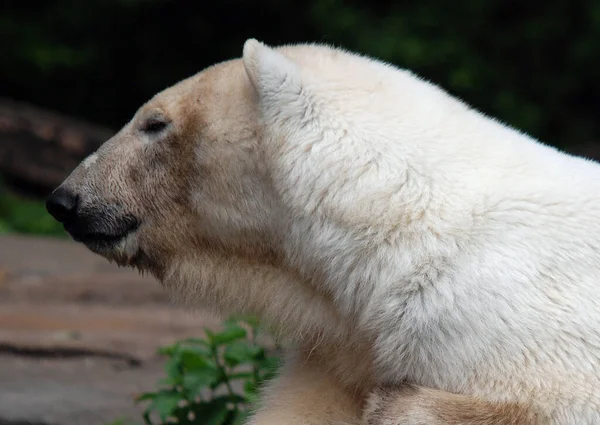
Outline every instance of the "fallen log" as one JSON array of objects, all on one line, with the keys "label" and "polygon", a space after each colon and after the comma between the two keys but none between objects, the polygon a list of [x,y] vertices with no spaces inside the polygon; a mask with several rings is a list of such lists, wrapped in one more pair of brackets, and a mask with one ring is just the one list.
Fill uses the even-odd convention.
[{"label": "fallen log", "polygon": [[54,188],[88,155],[94,151],[113,134],[112,130],[23,103],[0,98],[0,177],[9,188],[26,195],[37,197],[45,197]]}]

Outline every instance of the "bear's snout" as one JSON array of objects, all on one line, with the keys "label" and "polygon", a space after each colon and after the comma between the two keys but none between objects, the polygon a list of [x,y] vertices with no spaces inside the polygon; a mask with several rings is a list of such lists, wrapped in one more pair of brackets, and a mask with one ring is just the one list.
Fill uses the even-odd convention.
[{"label": "bear's snout", "polygon": [[62,223],[66,231],[77,241],[88,245],[101,246],[106,248],[116,244],[138,228],[140,222],[136,217],[121,210],[119,206],[112,204],[106,204],[99,202],[84,202],[81,196],[71,190],[61,186],[54,191],[48,198],[46,202],[46,207],[49,213],[58,221]]}]

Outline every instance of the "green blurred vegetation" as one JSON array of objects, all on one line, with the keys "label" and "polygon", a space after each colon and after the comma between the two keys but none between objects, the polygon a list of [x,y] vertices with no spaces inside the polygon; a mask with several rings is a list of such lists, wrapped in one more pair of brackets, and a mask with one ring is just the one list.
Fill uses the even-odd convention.
[{"label": "green blurred vegetation", "polygon": [[0,45],[2,93],[117,128],[124,124],[141,103],[163,88],[218,61],[240,56],[243,42],[247,37],[256,37],[272,44],[303,41],[317,41],[338,45],[412,69],[424,77],[438,83],[475,106],[552,144],[586,142],[598,136],[597,108],[600,100],[600,1],[548,1],[543,4],[508,0],[392,2],[343,1],[339,0],[237,1],[202,2],[155,0],[57,0],[49,2],[9,1],[0,17]]},{"label": "green blurred vegetation", "polygon": [[458,0],[451,2],[427,0],[416,2],[382,0],[378,2],[329,0],[250,1],[226,0],[215,2],[160,0],[59,0],[49,1],[7,0],[0,16],[0,92],[17,100],[26,101],[117,129],[127,122],[140,105],[158,91],[216,62],[240,56],[244,39],[255,37],[271,44],[311,41],[324,42],[376,57],[406,68],[440,85],[480,110],[522,130],[549,144],[566,149],[582,144],[598,144],[600,92],[600,0],[549,1],[542,3],[508,0]]},{"label": "green blurred vegetation", "polygon": [[47,213],[43,202],[36,199],[30,199],[10,193],[3,188],[0,181],[0,235],[8,233],[15,233],[32,234],[62,237],[66,237],[66,233],[61,224],[56,221]]}]

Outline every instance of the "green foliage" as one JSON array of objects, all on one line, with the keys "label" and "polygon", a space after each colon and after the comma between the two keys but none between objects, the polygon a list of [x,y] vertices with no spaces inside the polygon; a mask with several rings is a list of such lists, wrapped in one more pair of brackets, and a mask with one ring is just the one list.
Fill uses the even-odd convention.
[{"label": "green foliage", "polygon": [[[263,382],[275,376],[278,366],[278,358],[268,355],[265,349],[255,341],[259,326],[254,318],[238,317],[226,321],[222,331],[215,333],[205,328],[206,338],[200,339],[187,339],[159,349],[159,353],[168,357],[165,366],[166,376],[155,391],[143,393],[137,398],[138,402],[147,403],[142,421],[147,425],[167,424],[175,422],[182,425],[234,425],[242,423],[256,400],[258,390]],[[124,420],[118,420],[109,425],[132,425]]]},{"label": "green foliage", "polygon": [[138,425],[133,422],[130,421],[125,418],[120,418],[105,424],[108,425]]},{"label": "green foliage", "polygon": [[13,232],[31,234],[59,236],[67,236],[64,231],[62,225],[49,215],[45,208],[44,203],[38,200],[32,200],[17,196],[6,191],[0,186],[0,235]]}]

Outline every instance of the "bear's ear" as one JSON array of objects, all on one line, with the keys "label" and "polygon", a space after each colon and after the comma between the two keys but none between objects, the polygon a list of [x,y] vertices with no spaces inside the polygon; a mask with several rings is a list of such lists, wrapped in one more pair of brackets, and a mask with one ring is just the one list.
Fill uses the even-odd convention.
[{"label": "bear's ear", "polygon": [[249,78],[260,98],[263,102],[278,101],[286,102],[293,101],[298,96],[301,91],[301,81],[300,70],[294,62],[275,50],[254,39],[250,39],[245,42],[243,50],[243,63]]}]

